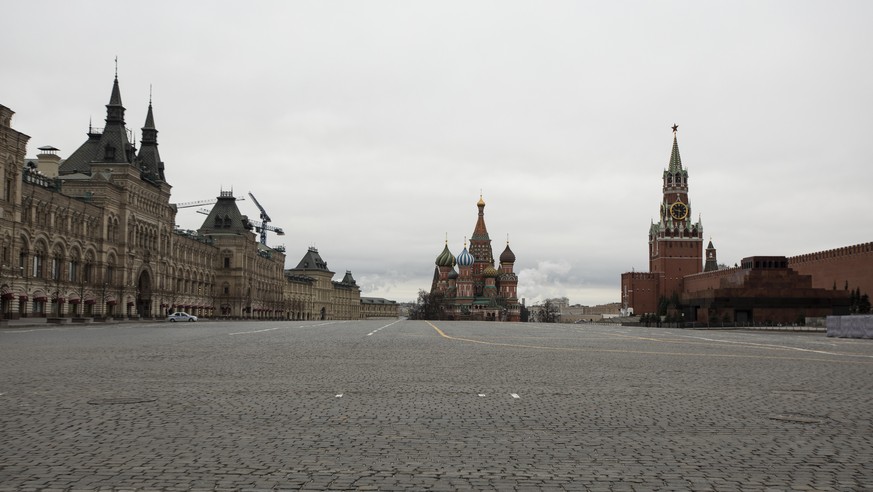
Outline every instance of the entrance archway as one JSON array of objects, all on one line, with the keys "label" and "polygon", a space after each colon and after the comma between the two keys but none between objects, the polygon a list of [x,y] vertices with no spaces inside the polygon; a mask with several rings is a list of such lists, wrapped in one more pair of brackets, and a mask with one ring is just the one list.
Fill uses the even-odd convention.
[{"label": "entrance archway", "polygon": [[149,272],[143,269],[137,281],[137,296],[136,301],[137,313],[141,316],[148,317],[152,316],[151,308],[152,286],[151,278]]}]

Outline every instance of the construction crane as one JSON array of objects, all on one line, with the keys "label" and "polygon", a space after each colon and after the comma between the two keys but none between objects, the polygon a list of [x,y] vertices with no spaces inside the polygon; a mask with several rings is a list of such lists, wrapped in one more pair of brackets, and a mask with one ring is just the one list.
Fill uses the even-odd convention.
[{"label": "construction crane", "polygon": [[[213,199],[193,201],[189,202],[185,202],[176,204],[177,209],[180,208],[186,208],[198,206],[215,204],[218,199],[214,197]],[[235,197],[237,201],[241,200],[245,200],[245,197]]]},{"label": "construction crane", "polygon": [[[255,228],[256,231],[261,233],[262,237],[264,233],[263,231],[268,231],[275,232],[276,234],[281,236],[285,235],[284,231],[282,228],[266,224],[260,221],[248,219],[246,217],[246,221]],[[212,210],[203,208],[197,210],[197,214],[198,213],[205,215],[209,215]]]},{"label": "construction crane", "polygon": [[275,232],[279,235],[284,235],[284,231],[280,228],[278,228],[268,225],[271,221],[270,217],[252,193],[250,191],[248,194],[260,211],[260,216],[261,222],[257,224],[257,221],[249,221],[260,231],[260,243],[266,246],[266,232],[269,230]]}]

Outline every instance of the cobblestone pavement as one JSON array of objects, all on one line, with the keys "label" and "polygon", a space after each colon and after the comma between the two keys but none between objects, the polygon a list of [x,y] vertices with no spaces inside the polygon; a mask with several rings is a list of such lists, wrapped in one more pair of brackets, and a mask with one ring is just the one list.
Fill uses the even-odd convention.
[{"label": "cobblestone pavement", "polygon": [[710,331],[582,325],[510,324],[372,320],[360,321],[166,323],[7,328],[0,331],[0,490],[617,490],[873,490],[873,340],[827,339],[823,334]]}]

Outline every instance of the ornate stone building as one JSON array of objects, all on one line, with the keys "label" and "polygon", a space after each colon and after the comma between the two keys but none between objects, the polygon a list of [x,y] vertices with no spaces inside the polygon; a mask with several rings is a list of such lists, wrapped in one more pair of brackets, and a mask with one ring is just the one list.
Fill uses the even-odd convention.
[{"label": "ornate stone building", "polygon": [[518,278],[513,269],[516,258],[508,243],[499,258],[500,264],[499,270],[495,268],[490,238],[485,224],[484,215],[485,203],[481,196],[478,202],[478,218],[471,238],[468,252],[466,240],[462,252],[456,257],[450,252],[447,242],[442,252],[437,258],[431,292],[442,294],[445,317],[452,319],[470,319],[498,321],[520,321],[520,307],[517,295]]},{"label": "ornate stone building", "polygon": [[170,202],[171,189],[159,151],[153,108],[150,100],[138,150],[131,141],[132,133],[127,128],[117,75],[113,83],[103,129],[89,127],[86,141],[64,161],[53,147],[41,147],[37,159],[25,159],[28,136],[11,128],[12,110],[0,105],[0,171],[5,179],[0,207],[0,313],[4,317],[161,317],[173,310],[184,310],[200,316],[269,319],[353,319],[360,316],[360,291],[349,271],[341,282],[332,282],[332,274],[313,248],[306,252],[303,263],[314,255],[324,267],[284,269],[285,253],[257,242],[252,222],[240,212],[231,193],[222,191],[204,223],[196,232],[175,227],[176,205]]}]

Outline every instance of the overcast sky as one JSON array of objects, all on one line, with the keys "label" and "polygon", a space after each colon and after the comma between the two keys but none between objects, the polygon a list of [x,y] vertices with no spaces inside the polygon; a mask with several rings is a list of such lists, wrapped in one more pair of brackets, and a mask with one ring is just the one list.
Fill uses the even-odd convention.
[{"label": "overcast sky", "polygon": [[[568,296],[571,302],[589,305],[620,301],[620,273],[648,270],[647,233],[661,201],[661,177],[669,159],[675,122],[683,164],[689,171],[691,209],[718,250],[719,261],[731,265],[750,255],[792,255],[873,241],[873,62],[873,1],[630,2],[498,2],[255,1],[200,2],[34,1],[4,2],[0,78],[0,103],[16,111],[12,127],[31,136],[28,157],[44,145],[54,145],[65,158],[85,141],[89,120],[102,127],[118,56],[118,72],[127,125],[140,137],[152,88],[158,140],[174,202],[205,200],[231,188],[238,197],[253,193],[286,236],[269,235],[269,245],[285,244],[288,268],[295,266],[309,246],[316,246],[338,280],[351,269],[364,295],[411,301],[419,289],[430,289],[435,259],[447,241],[456,256],[475,227],[480,189],[496,258],[508,238],[517,258],[519,293],[529,304],[546,297]],[[206,217],[189,208],[178,211],[177,223],[196,230]],[[239,208],[252,219],[259,213],[248,199]]]}]

